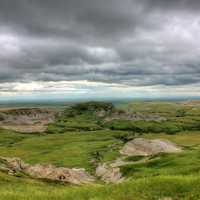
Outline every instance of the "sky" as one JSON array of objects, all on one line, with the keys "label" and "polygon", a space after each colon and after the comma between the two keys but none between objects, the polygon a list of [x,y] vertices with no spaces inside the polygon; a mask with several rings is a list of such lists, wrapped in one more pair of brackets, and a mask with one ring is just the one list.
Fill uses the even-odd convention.
[{"label": "sky", "polygon": [[143,98],[196,97],[200,96],[200,0],[194,0],[68,0],[0,0],[0,100],[16,99],[69,98]]}]

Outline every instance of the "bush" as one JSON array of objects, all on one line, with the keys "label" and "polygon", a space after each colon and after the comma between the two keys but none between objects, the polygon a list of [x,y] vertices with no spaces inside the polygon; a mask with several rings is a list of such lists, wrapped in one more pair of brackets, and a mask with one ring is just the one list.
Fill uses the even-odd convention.
[{"label": "bush", "polygon": [[186,111],[184,109],[180,109],[176,111],[176,117],[185,117],[186,115]]},{"label": "bush", "polygon": [[121,130],[132,131],[136,133],[151,133],[149,132],[155,133],[159,133],[164,132],[169,134],[173,134],[175,133],[183,130],[183,126],[182,128],[178,123],[174,123],[169,121],[163,122],[145,121],[137,121],[119,120],[114,120],[110,122],[109,122],[103,125],[113,130]]},{"label": "bush", "polygon": [[81,114],[87,112],[101,111],[102,110],[107,111],[111,111],[115,108],[114,107],[112,103],[100,102],[87,102],[85,103],[79,103],[75,105],[74,105],[71,107],[66,109],[64,112],[65,115],[73,117],[74,116],[77,114]]},{"label": "bush", "polygon": [[127,142],[134,139],[135,138],[140,136],[142,134],[134,132],[129,132],[127,133],[123,133],[115,135],[113,136],[117,139],[118,139],[124,143],[128,143]]}]

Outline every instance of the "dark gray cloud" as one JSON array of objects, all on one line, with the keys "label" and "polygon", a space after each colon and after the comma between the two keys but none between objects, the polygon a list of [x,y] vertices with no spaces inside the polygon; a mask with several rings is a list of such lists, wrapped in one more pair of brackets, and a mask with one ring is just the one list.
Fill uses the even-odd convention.
[{"label": "dark gray cloud", "polygon": [[145,7],[153,10],[156,9],[160,9],[165,11],[167,10],[174,11],[178,12],[177,11],[183,12],[186,11],[186,12],[190,11],[195,12],[193,11],[198,11],[200,7],[200,2],[197,0],[167,0],[169,1],[161,0],[142,0],[142,2],[147,6]]},{"label": "dark gray cloud", "polygon": [[86,80],[113,83],[121,83],[135,86],[164,84],[162,85],[178,85],[195,84],[200,82],[200,67],[199,63],[200,49],[200,37],[198,33],[200,30],[200,1],[196,0],[101,0],[20,0],[16,1],[10,0],[0,0],[0,44],[1,48],[0,57],[0,83],[11,82],[46,81],[77,80]]}]

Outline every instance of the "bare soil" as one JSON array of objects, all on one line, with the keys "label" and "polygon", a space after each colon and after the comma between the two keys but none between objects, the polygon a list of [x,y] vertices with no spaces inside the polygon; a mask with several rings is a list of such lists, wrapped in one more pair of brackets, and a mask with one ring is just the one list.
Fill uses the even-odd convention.
[{"label": "bare soil", "polygon": [[0,108],[0,127],[7,129],[10,129],[16,131],[28,133],[35,132],[44,132],[46,129],[48,124],[54,121],[56,116],[59,115],[59,111],[55,109],[45,108]]}]

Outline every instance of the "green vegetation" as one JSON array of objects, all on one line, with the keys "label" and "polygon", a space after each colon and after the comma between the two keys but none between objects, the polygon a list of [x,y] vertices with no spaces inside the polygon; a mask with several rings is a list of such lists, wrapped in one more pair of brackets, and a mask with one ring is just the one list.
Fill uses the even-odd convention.
[{"label": "green vegetation", "polygon": [[96,113],[102,111],[107,112],[111,112],[114,108],[112,104],[111,103],[93,102],[89,102],[87,103],[83,103],[77,104],[68,108],[64,110],[63,115],[57,119],[55,123],[50,124],[47,131],[49,133],[62,133],[66,131],[92,131],[99,130],[103,129],[102,124],[102,119],[96,115]]},{"label": "green vegetation", "polygon": [[134,180],[130,180],[118,185],[92,185],[80,187],[76,187],[59,185],[52,183],[39,182],[35,180],[17,178],[8,176],[4,174],[0,174],[0,193],[2,199],[15,200],[56,200],[113,200],[155,200],[170,197],[174,200],[198,200],[200,196],[199,188],[200,186],[200,181],[199,177],[189,176],[160,176],[148,178],[143,178]]},{"label": "green vegetation", "polygon": [[162,154],[150,159],[150,161],[143,163],[128,165],[122,167],[122,171],[126,177],[127,176],[138,178],[149,177],[153,176],[168,175],[189,175],[198,176],[200,173],[200,162],[199,155],[200,151],[199,150],[196,150],[192,151],[188,151],[179,155]]},{"label": "green vegetation", "polygon": [[[0,134],[0,148],[1,156],[14,157],[19,157],[29,163],[52,163],[59,166],[78,167],[83,167],[89,170],[92,170],[92,166],[91,161],[93,158],[93,153],[97,151],[101,153],[103,161],[112,160],[116,158],[119,154],[118,151],[122,144],[119,140],[115,139],[115,135],[121,133],[118,131],[114,132],[108,131],[91,131],[89,132],[84,132],[84,134],[80,132],[75,132],[64,134],[55,134],[31,135],[25,134],[21,136],[21,133],[17,138],[16,135],[12,141],[9,136],[9,138],[4,134]],[[10,145],[16,138],[17,140],[14,145]]]},{"label": "green vegetation", "polygon": [[[108,125],[106,126],[113,130],[119,130],[134,131],[140,133],[152,133],[152,132],[156,133],[160,133],[164,132],[169,134],[173,134],[177,132],[183,131],[185,129],[179,123],[167,121],[162,122],[148,121],[139,121],[121,120],[114,120],[105,125]],[[191,124],[192,128],[194,127]]]},{"label": "green vegetation", "polygon": [[49,124],[48,129],[45,133],[39,134],[24,134],[8,130],[0,129],[0,156],[15,157],[19,157],[28,163],[50,163],[57,166],[76,167],[82,167],[93,174],[95,169],[94,163],[111,161],[119,158],[119,151],[126,142],[136,137],[155,138],[164,138],[181,145],[184,150],[181,154],[160,154],[156,156],[151,156],[146,160],[141,156],[130,156],[123,159],[126,161],[134,161],[137,163],[122,166],[121,170],[126,179],[123,183],[115,185],[111,184],[96,183],[82,186],[65,185],[57,183],[38,180],[24,176],[16,177],[0,171],[0,199],[17,200],[100,200],[161,200],[165,198],[170,198],[173,200],[200,200],[200,106],[173,102],[138,102],[120,105],[120,108],[126,112],[131,110],[142,115],[153,114],[167,118],[163,122],[141,120],[137,121],[124,119],[118,119],[106,120],[106,117],[111,115],[118,107],[114,108],[112,104],[91,102],[86,104],[79,104],[66,108],[61,116],[57,118],[54,123]]},{"label": "green vegetation", "polygon": [[[196,130],[200,130],[200,107],[196,106],[189,106],[178,103],[160,102],[138,102],[125,105],[121,106],[115,109],[111,103],[90,102],[88,103],[83,103],[75,105],[66,109],[61,117],[57,119],[55,123],[50,124],[48,128],[48,133],[62,133],[68,131],[91,131],[107,129],[113,130],[117,130],[130,131],[140,133],[161,133],[174,134],[178,132],[190,130],[194,131]],[[131,111],[137,116],[138,115],[143,117],[139,120],[134,120],[128,119],[122,116]],[[117,119],[105,120],[106,118],[111,116],[116,110],[120,117]],[[147,116],[157,116],[158,120],[150,119]],[[148,120],[145,120],[146,117]],[[161,120],[159,120],[160,116]]]}]

